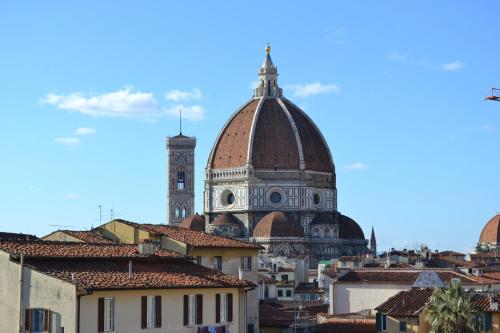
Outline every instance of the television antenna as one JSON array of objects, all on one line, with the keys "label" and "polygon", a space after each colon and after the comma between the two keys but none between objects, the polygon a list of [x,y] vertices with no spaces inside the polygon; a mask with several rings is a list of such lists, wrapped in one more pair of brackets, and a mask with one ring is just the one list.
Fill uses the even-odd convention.
[{"label": "television antenna", "polygon": [[74,228],[74,226],[72,225],[64,225],[56,224],[52,224],[48,226],[54,227],[58,227],[58,230],[61,230],[63,228]]}]

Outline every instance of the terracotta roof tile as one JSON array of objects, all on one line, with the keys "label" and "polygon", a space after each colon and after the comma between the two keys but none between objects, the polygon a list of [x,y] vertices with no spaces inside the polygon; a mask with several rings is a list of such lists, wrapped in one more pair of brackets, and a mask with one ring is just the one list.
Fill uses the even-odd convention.
[{"label": "terracotta roof tile", "polygon": [[276,99],[266,99],[259,114],[255,130],[252,154],[252,164],[254,168],[271,169],[275,166],[279,169],[293,169],[298,170],[300,167],[300,162],[297,142],[291,124],[282,108]]},{"label": "terracotta roof tile", "polygon": [[253,238],[264,237],[304,237],[304,233],[298,222],[288,217],[285,213],[278,211],[274,211],[264,216],[264,217],[258,222],[253,231]]},{"label": "terracotta roof tile", "polygon": [[221,169],[245,166],[247,161],[247,155],[250,133],[254,115],[259,101],[258,99],[254,99],[242,108],[234,117],[223,130],[219,139],[214,148],[211,164],[214,169]]},{"label": "terracotta roof tile", "polygon": [[162,235],[181,242],[193,247],[212,248],[238,248],[261,249],[259,245],[226,237],[214,235],[173,226],[161,224],[142,224],[121,220],[115,220],[115,221],[127,224],[145,231],[158,235]]},{"label": "terracotta roof tile", "polygon": [[338,318],[333,319],[329,319],[319,325],[319,333],[328,333],[332,332],[339,333],[376,333],[376,323],[375,319],[360,319]]},{"label": "terracotta roof tile", "polygon": [[418,314],[421,310],[426,304],[433,293],[434,289],[427,288],[425,289],[419,289],[413,288],[406,291],[402,291],[395,295],[391,297],[385,302],[377,307],[375,309],[387,315],[395,317],[402,316],[418,316]]},{"label": "terracotta roof tile", "polygon": [[189,216],[185,219],[180,222],[179,227],[191,230],[200,232],[204,232],[205,230],[205,218],[197,214],[194,214]]},{"label": "terracotta roof tile", "polygon": [[[381,284],[399,284],[412,285],[417,279],[422,270],[414,269],[362,269],[358,270],[352,270],[347,273],[338,279],[336,283],[358,283]],[[434,270],[444,283],[449,283],[452,278],[459,278],[462,282],[462,284],[469,285],[467,284],[481,285],[485,282],[477,280],[476,277],[469,276],[450,270],[443,270]]]},{"label": "terracotta roof tile", "polygon": [[27,240],[34,240],[39,238],[35,237],[37,236],[19,233],[0,232],[0,240],[7,241],[12,240],[10,241]]},{"label": "terracotta roof tile", "polygon": [[206,288],[253,287],[253,283],[212,270],[185,260],[178,260],[166,259],[158,261],[150,261],[140,258],[132,259],[132,277],[129,276],[129,262],[125,260],[97,260],[93,259],[61,260],[27,260],[26,264],[36,270],[74,284],[83,289],[90,290],[133,289],[148,289],[185,288]]},{"label": "terracotta roof tile", "polygon": [[78,239],[82,241],[82,242],[93,243],[105,243],[112,244],[117,243],[112,240],[105,238],[101,235],[99,234],[95,231],[85,231],[63,230],[59,230],[59,232],[62,232],[68,235]]},{"label": "terracotta roof tile", "polygon": [[488,243],[495,244],[500,243],[500,214],[497,214],[488,221],[481,232],[480,237],[479,243]]},{"label": "terracotta roof tile", "polygon": [[[75,258],[80,257],[95,257],[118,258],[130,258],[144,256],[139,253],[138,245],[107,244],[101,243],[68,242],[48,241],[28,241],[8,242],[0,241],[0,249],[13,255],[24,255],[30,257],[56,257],[63,258],[71,257]],[[181,258],[183,256],[177,252],[161,249],[157,249],[154,256],[159,257]]]}]

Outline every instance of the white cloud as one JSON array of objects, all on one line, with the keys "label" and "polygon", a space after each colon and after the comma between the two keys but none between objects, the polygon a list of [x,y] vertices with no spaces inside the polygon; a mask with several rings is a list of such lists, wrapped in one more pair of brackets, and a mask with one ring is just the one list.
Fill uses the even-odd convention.
[{"label": "white cloud", "polygon": [[179,115],[179,110],[182,110],[182,117],[183,119],[187,119],[193,121],[197,121],[205,119],[205,109],[200,105],[194,105],[190,106],[182,105],[176,105],[166,109],[165,108],[165,113],[172,116],[178,117]]},{"label": "white cloud", "polygon": [[257,80],[253,81],[251,81],[249,86],[250,86],[251,89],[254,89],[258,87],[259,85],[259,81]]},{"label": "white cloud", "polygon": [[495,131],[496,127],[495,129],[495,126],[489,125],[483,125],[482,128],[485,131],[492,132],[490,131]]},{"label": "white cloud", "polygon": [[175,90],[171,90],[165,94],[165,98],[168,102],[169,101],[177,102],[185,100],[198,100],[202,97],[202,93],[200,89],[195,88],[191,91],[184,91],[173,89]]},{"label": "white cloud", "polygon": [[294,96],[299,97],[308,97],[314,95],[332,93],[330,92],[340,93],[341,89],[338,85],[332,84],[323,84],[319,82],[312,82],[314,83],[300,84],[292,85],[288,85],[285,87],[293,91]]},{"label": "white cloud", "polygon": [[65,198],[69,200],[76,200],[80,198],[80,195],[78,194],[70,193],[66,195]]},{"label": "white cloud", "polygon": [[[58,109],[76,112],[95,117],[113,117],[154,119],[165,116],[178,116],[179,107],[183,109],[183,118],[194,121],[200,120],[204,119],[205,109],[200,105],[187,105],[163,106],[158,103],[153,93],[135,91],[131,88],[127,87],[113,92],[100,94],[88,95],[79,92],[66,95],[61,95],[53,93],[49,93],[39,101],[43,104],[55,105]],[[192,92],[184,92],[177,90],[172,90],[164,97],[170,101],[186,99],[199,99],[202,95],[201,90],[194,88]],[[76,130],[76,135],[87,135],[96,133],[95,129],[89,128],[80,128]],[[80,142],[75,138],[56,138],[57,142],[71,145]]]},{"label": "white cloud", "polygon": [[444,64],[443,63],[442,68],[443,70],[453,72],[461,70],[464,66],[464,63],[460,61],[457,61],[459,60]]},{"label": "white cloud", "polygon": [[60,144],[70,146],[74,146],[80,143],[80,141],[78,138],[70,137],[57,137],[56,139],[55,137],[55,142]]},{"label": "white cloud", "polygon": [[350,164],[344,166],[344,169],[349,170],[363,170],[367,169],[367,165],[363,163],[359,162]]},{"label": "white cloud", "polygon": [[75,132],[76,135],[88,135],[95,134],[96,132],[96,130],[92,128],[82,127],[81,128],[77,128]]},{"label": "white cloud", "polygon": [[47,94],[40,102],[53,105],[60,109],[76,112],[96,117],[155,117],[161,115],[162,110],[156,101],[152,93],[146,93],[132,90],[131,88],[126,88],[116,91],[87,97],[80,93],[74,93],[67,95],[59,95],[52,93]]}]

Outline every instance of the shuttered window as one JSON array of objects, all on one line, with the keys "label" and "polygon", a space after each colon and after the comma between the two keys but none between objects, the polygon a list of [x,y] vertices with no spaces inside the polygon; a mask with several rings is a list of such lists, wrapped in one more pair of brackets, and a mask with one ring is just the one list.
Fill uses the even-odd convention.
[{"label": "shuttered window", "polygon": [[145,329],[146,328],[156,328],[161,327],[161,296],[141,296],[141,328]]},{"label": "shuttered window", "polygon": [[46,333],[50,332],[51,326],[51,312],[46,309],[26,309],[25,316],[25,331],[32,333]]},{"label": "shuttered window", "polygon": [[228,293],[226,294],[216,294],[216,302],[215,306],[216,308],[216,317],[215,319],[216,323],[221,323],[232,322],[233,318],[233,293]]},{"label": "shuttered window", "polygon": [[198,294],[196,295],[184,295],[183,302],[183,320],[184,326],[188,326],[201,325],[203,321],[203,295]]},{"label": "shuttered window", "polygon": [[98,298],[98,332],[109,332],[114,330],[114,320],[115,312],[114,305],[115,301],[114,298]]}]

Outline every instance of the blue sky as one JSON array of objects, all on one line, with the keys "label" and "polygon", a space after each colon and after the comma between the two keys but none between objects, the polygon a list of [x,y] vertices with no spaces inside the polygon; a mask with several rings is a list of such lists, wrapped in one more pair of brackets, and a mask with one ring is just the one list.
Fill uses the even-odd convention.
[{"label": "blue sky", "polygon": [[425,243],[434,248],[467,251],[477,242],[483,224],[500,209],[500,103],[482,101],[491,86],[500,86],[498,2],[419,1],[325,2],[259,1],[232,3],[221,1],[124,1],[38,2],[3,2],[0,11],[0,185],[0,230],[44,235],[60,225],[82,230],[98,224],[98,204],[102,204],[105,221],[112,206],[116,216],[141,222],[161,223],[166,221],[166,165],[165,136],[177,134],[176,109],[182,104],[186,117],[184,132],[197,137],[196,166],[196,209],[202,211],[203,172],[211,145],[227,118],[252,95],[251,87],[264,56],[265,43],[269,41],[285,95],[301,107],[316,121],[329,143],[337,169],[339,210],[357,220],[367,235],[374,224],[381,250]]}]

